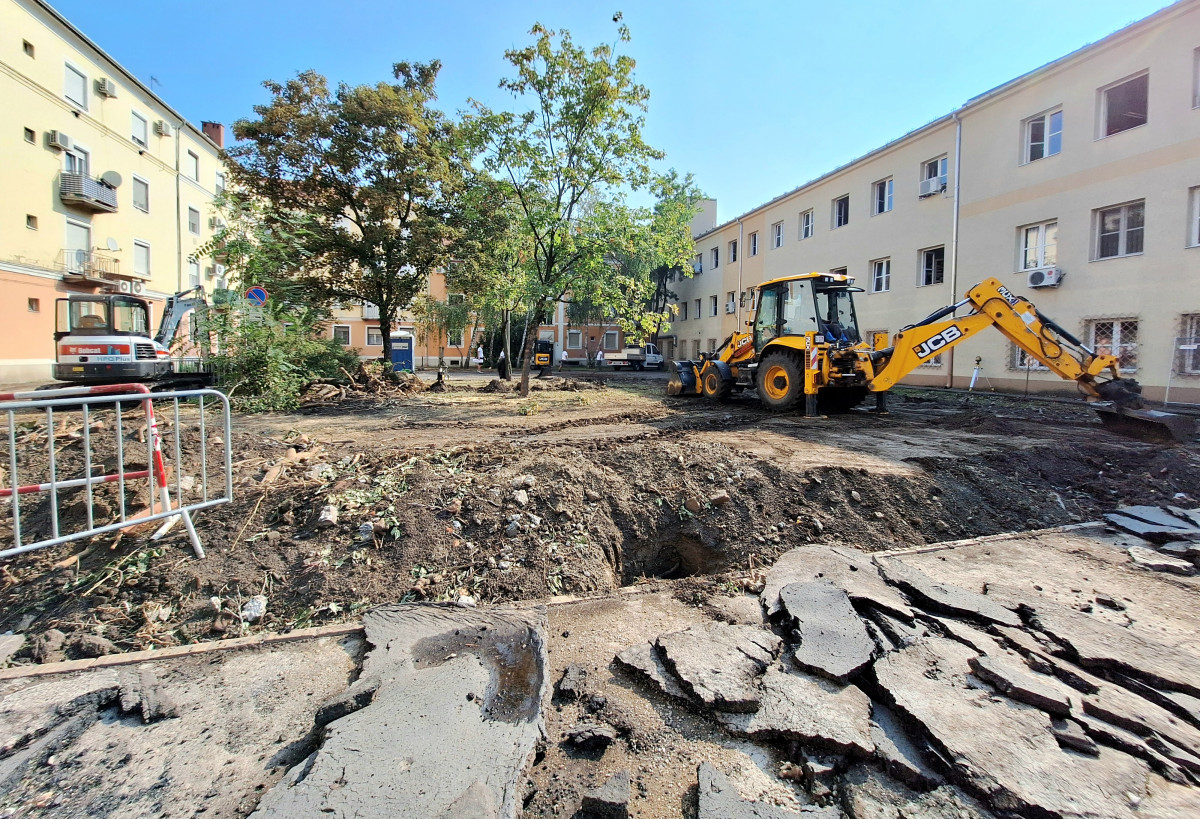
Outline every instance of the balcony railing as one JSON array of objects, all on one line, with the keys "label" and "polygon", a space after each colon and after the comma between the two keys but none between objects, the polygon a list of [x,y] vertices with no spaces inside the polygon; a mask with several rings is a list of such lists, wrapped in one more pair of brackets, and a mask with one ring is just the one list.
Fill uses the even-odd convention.
[{"label": "balcony railing", "polygon": [[102,182],[83,174],[68,172],[61,172],[59,190],[62,201],[68,204],[78,205],[95,211],[114,212],[118,209],[116,190]]},{"label": "balcony railing", "polygon": [[59,258],[60,269],[65,273],[90,276],[106,276],[119,275],[119,259],[106,255],[83,250],[69,248],[61,250]]},{"label": "balcony railing", "polygon": [[362,306],[362,317],[368,320],[380,318],[380,313],[378,305],[368,302],[364,302]]}]

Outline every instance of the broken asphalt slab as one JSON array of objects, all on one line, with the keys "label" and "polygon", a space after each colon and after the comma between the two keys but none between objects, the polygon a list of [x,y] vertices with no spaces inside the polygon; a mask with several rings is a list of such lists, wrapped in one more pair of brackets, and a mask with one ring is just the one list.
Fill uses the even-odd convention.
[{"label": "broken asphalt slab", "polygon": [[1040,681],[1031,675],[1015,668],[992,657],[981,656],[969,659],[969,666],[978,678],[994,686],[998,691],[1012,699],[1033,706],[1054,716],[1067,716],[1072,709],[1067,697],[1052,685]]},{"label": "broken asphalt slab", "polygon": [[906,564],[899,558],[876,557],[875,561],[886,580],[916,598],[916,603],[936,613],[948,613],[1015,627],[1023,624],[1017,615],[985,596],[950,584],[936,581],[920,570]]},{"label": "broken asphalt slab", "polygon": [[760,599],[769,617],[775,617],[781,610],[779,596],[783,587],[791,583],[826,579],[845,590],[853,603],[864,603],[911,623],[915,614],[900,594],[884,581],[869,555],[856,550],[815,544],[793,549],[781,556],[768,572]]},{"label": "broken asphalt slab", "polygon": [[494,609],[483,611],[430,604],[386,606],[363,617],[367,640],[374,646],[364,660],[362,676],[379,680],[370,703],[327,724],[320,747],[264,796],[253,816],[258,818],[331,815],[363,817],[442,816],[456,804],[487,808],[492,817],[517,817],[521,808],[520,780],[544,731],[541,705],[547,690],[545,609]]},{"label": "broken asphalt slab", "polygon": [[774,634],[759,626],[708,623],[657,637],[655,647],[665,666],[687,692],[706,707],[736,712],[749,712],[757,709],[759,700],[758,679],[777,654],[782,641]]},{"label": "broken asphalt slab", "polygon": [[779,597],[781,607],[794,636],[800,640],[791,655],[800,668],[843,683],[870,664],[877,649],[863,622],[851,605],[847,593],[827,579],[787,584],[780,590]]},{"label": "broken asphalt slab", "polygon": [[702,762],[697,770],[698,784],[698,819],[839,819],[841,812],[836,808],[805,807],[801,812],[761,802],[746,799],[741,796],[724,774],[708,762]]}]

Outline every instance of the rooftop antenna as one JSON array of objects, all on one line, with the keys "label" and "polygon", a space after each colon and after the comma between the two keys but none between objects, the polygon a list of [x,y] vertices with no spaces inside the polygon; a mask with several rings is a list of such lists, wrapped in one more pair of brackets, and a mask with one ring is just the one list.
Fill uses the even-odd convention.
[{"label": "rooftop antenna", "polygon": [[156,85],[160,87],[163,85],[155,76],[151,75],[150,79],[151,91],[154,92]]}]

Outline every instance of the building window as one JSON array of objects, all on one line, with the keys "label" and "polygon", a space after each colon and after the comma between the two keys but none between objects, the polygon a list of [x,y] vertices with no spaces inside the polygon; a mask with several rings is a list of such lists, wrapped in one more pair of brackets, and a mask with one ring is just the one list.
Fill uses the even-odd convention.
[{"label": "building window", "polygon": [[716,352],[717,348],[717,338],[708,338],[708,351],[710,354]]},{"label": "building window", "polygon": [[700,349],[701,343],[699,339],[695,339],[691,341],[692,349],[692,354],[691,358],[695,360],[700,358]]},{"label": "building window", "polygon": [[131,139],[138,145],[144,148],[148,146],[148,121],[142,116],[135,111],[131,113]]},{"label": "building window", "polygon": [[227,284],[226,275],[227,269],[225,265],[221,264],[215,264],[213,268],[215,279],[215,289],[227,289]]},{"label": "building window", "polygon": [[1062,146],[1062,109],[1032,117],[1024,122],[1024,153],[1023,162],[1027,163],[1060,153]]},{"label": "building window", "polygon": [[948,158],[945,156],[923,162],[922,179],[932,187],[942,190],[946,189],[948,177]]},{"label": "building window", "polygon": [[449,347],[459,348],[464,345],[464,328],[456,328],[448,331],[447,342]]},{"label": "building window", "polygon": [[1190,190],[1190,218],[1189,216],[1188,244],[1193,247],[1200,246],[1200,187],[1195,187]]},{"label": "building window", "polygon": [[344,346],[349,346],[351,342],[351,329],[349,325],[344,325],[336,324],[332,326],[332,338],[338,343]]},{"label": "building window", "polygon": [[465,302],[465,293],[450,293],[447,298],[447,304],[451,306],[462,306]]},{"label": "building window", "polygon": [[88,175],[90,168],[90,152],[82,148],[76,142],[70,150],[64,152],[64,170],[69,173]]},{"label": "building window", "polygon": [[147,181],[136,176],[132,178],[132,199],[133,207],[147,213],[149,212],[149,185]]},{"label": "building window", "polygon": [[1017,370],[1042,371],[1049,371],[1049,368],[1035,357],[1029,354],[1022,348],[1014,344],[1012,347],[1013,351],[1012,368]]},{"label": "building window", "polygon": [[726,301],[726,311],[728,314],[732,314],[736,312],[737,308],[736,291],[728,291]]},{"label": "building window", "polygon": [[1193,375],[1200,375],[1200,314],[1183,315],[1182,336],[1180,340],[1181,349],[1179,351],[1181,355],[1180,368],[1181,372]]},{"label": "building window", "polygon": [[1193,59],[1193,108],[1200,108],[1200,46],[1194,50]]},{"label": "building window", "polygon": [[40,299],[36,298],[27,298],[27,312],[36,313],[40,312]]},{"label": "building window", "polygon": [[693,270],[694,274],[698,274],[702,272],[703,268],[703,253],[699,254],[696,254],[693,264]]},{"label": "building window", "polygon": [[37,215],[27,214],[26,219],[26,227],[33,230],[38,230],[38,220]]},{"label": "building window", "polygon": [[36,133],[34,129],[28,128],[24,128],[24,137],[26,142],[32,144],[36,144]]},{"label": "building window", "polygon": [[1148,72],[1117,83],[1100,90],[1101,102],[1101,136],[1108,136],[1143,125],[1148,121]]},{"label": "building window", "polygon": [[366,327],[366,342],[367,346],[383,346],[383,336],[380,328],[376,327]]},{"label": "building window", "polygon": [[567,337],[567,349],[581,349],[582,345],[582,332],[579,330],[568,330]]},{"label": "building window", "polygon": [[848,195],[834,200],[832,204],[832,225],[834,229],[848,224],[849,220],[849,207],[850,201]]},{"label": "building window", "polygon": [[1135,371],[1138,367],[1138,321],[1134,319],[1113,319],[1109,320],[1096,320],[1088,323],[1088,335],[1092,349],[1099,355],[1117,355],[1118,365],[1121,371]]},{"label": "building window", "polygon": [[1051,221],[1044,223],[1024,227],[1020,229],[1022,245],[1021,270],[1055,267],[1057,261],[1056,247],[1057,241],[1057,221]]},{"label": "building window", "polygon": [[194,288],[199,286],[201,282],[201,274],[199,261],[195,259],[189,259],[188,263],[189,283],[189,287]]},{"label": "building window", "polygon": [[88,110],[88,80],[85,74],[67,63],[65,67],[65,74],[64,97],[83,110]]},{"label": "building window", "polygon": [[701,299],[697,298],[698,299],[694,299],[693,305],[694,309],[693,311],[694,319],[699,319],[702,317],[701,306]]},{"label": "building window", "polygon": [[716,269],[719,265],[719,248],[712,248],[710,252],[711,260],[710,265],[710,269]]},{"label": "building window", "polygon": [[758,255],[758,232],[754,232],[749,235],[749,241],[750,255],[754,256]]},{"label": "building window", "polygon": [[678,303],[679,310],[678,314],[681,321],[686,321],[688,318],[688,303],[685,301]]},{"label": "building window", "polygon": [[135,241],[133,251],[133,270],[134,274],[142,277],[149,278],[151,274],[150,244],[140,241]]},{"label": "building window", "polygon": [[800,214],[799,223],[800,221],[800,230],[799,235],[801,240],[811,238],[814,234],[814,214],[811,209]]},{"label": "building window", "polygon": [[35,48],[33,44],[27,40],[23,40],[23,51],[26,56],[33,58],[35,58]]},{"label": "building window", "polygon": [[718,296],[713,294],[710,298],[710,316],[714,316],[714,317],[718,315]]},{"label": "building window", "polygon": [[187,175],[195,181],[199,181],[199,158],[197,154],[189,150],[187,154],[187,161],[185,168]]},{"label": "building window", "polygon": [[883,213],[891,211],[893,207],[893,198],[894,180],[891,178],[875,182],[874,187],[873,215],[877,215]]},{"label": "building window", "polygon": [[942,284],[944,280],[944,247],[937,247],[921,251],[921,268],[919,286],[925,286]]},{"label": "building window", "polygon": [[604,333],[603,340],[603,347],[605,350],[612,351],[619,349],[618,344],[618,332],[614,330],[609,330]]},{"label": "building window", "polygon": [[773,248],[780,248],[783,244],[783,234],[784,224],[782,221],[776,223],[772,226],[773,244]]},{"label": "building window", "polygon": [[188,228],[190,233],[194,235],[200,235],[200,213],[197,209],[189,207],[188,210]]},{"label": "building window", "polygon": [[226,179],[225,174],[218,172],[215,175],[214,191],[217,196],[224,192],[226,184]]},{"label": "building window", "polygon": [[890,258],[876,260],[871,263],[872,267],[872,272],[871,293],[886,292],[890,290]]},{"label": "building window", "polygon": [[1104,259],[1143,253],[1144,215],[1144,200],[1137,202],[1096,211],[1096,259]]},{"label": "building window", "polygon": [[735,239],[734,241],[729,242],[728,260],[730,264],[737,262],[738,243]]}]

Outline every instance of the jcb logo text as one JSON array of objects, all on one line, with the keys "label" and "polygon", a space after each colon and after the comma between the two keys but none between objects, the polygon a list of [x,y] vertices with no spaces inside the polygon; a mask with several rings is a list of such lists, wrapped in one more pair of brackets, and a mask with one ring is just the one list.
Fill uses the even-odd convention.
[{"label": "jcb logo text", "polygon": [[956,326],[952,326],[914,348],[914,352],[919,359],[923,360],[933,355],[938,351],[963,336],[963,332]]}]

